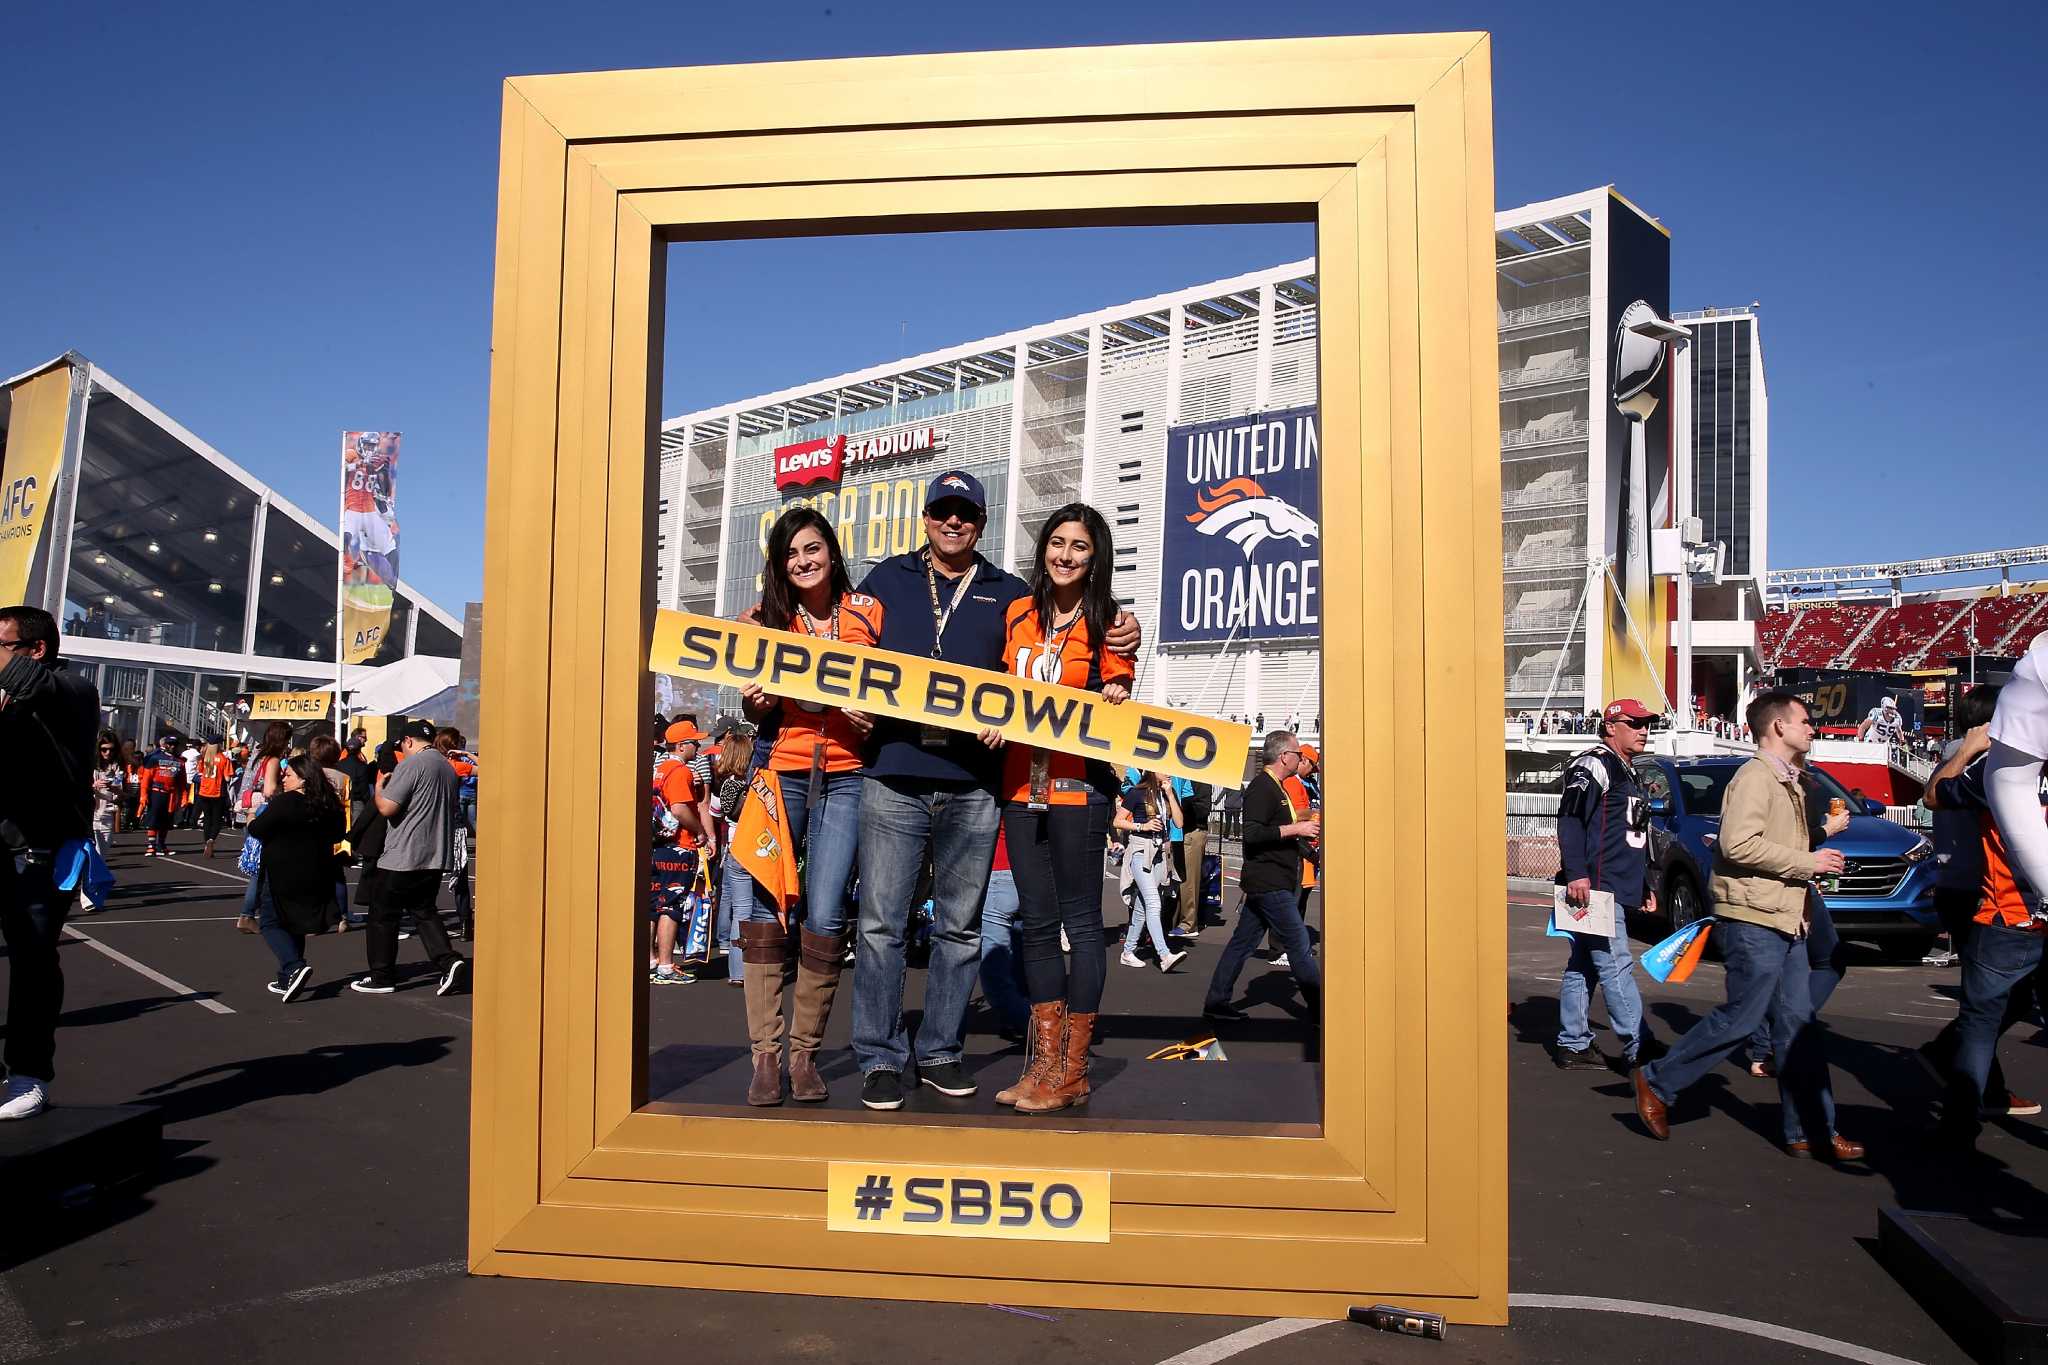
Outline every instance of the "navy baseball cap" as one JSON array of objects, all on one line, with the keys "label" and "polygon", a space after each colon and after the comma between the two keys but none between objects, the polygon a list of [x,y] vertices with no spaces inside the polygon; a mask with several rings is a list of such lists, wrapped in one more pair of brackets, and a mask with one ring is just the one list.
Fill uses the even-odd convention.
[{"label": "navy baseball cap", "polygon": [[954,470],[940,475],[929,485],[925,509],[928,513],[935,504],[951,499],[961,499],[970,503],[984,519],[987,512],[987,501],[983,486],[978,479],[964,471]]}]

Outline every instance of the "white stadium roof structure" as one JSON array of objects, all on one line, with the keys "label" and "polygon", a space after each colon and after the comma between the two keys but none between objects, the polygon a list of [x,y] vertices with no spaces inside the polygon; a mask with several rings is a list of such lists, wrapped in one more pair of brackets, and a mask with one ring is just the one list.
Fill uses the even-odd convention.
[{"label": "white stadium roof structure", "polygon": [[[2010,581],[2014,569],[2048,564],[2048,544],[1918,558],[1820,567],[1771,570],[1767,576],[1766,599],[1773,608],[1785,609],[1805,602],[1874,600],[1910,591],[1905,585],[1915,580],[1997,572],[2001,583]],[[1947,591],[1981,592],[1983,583]],[[1942,591],[1931,586],[1926,591]]]}]

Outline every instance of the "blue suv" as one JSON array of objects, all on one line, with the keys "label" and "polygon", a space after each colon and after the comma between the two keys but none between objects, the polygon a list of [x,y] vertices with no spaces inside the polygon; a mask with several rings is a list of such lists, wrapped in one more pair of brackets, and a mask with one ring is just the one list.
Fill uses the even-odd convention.
[{"label": "blue suv", "polygon": [[[1930,841],[1919,832],[1883,818],[1883,804],[1852,794],[1822,768],[1811,770],[1822,796],[1843,798],[1852,815],[1849,827],[1825,845],[1843,853],[1846,865],[1834,892],[1824,897],[1837,930],[1845,939],[1883,940],[1889,950],[1918,957],[1931,943],[1940,925],[1934,909],[1935,864]],[[1651,805],[1652,875],[1661,914],[1673,929],[1712,911],[1708,891],[1724,788],[1746,759],[1737,755],[1679,758],[1645,755],[1636,759],[1636,771]]]}]

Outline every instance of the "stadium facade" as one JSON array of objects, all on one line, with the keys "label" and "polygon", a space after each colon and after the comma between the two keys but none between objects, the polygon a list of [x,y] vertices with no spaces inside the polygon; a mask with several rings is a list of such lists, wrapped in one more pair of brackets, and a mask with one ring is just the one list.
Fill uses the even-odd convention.
[{"label": "stadium facade", "polygon": [[[298,507],[84,357],[71,353],[0,383],[0,443],[9,435],[21,385],[61,369],[69,374],[69,399],[51,515],[41,531],[29,569],[26,600],[49,610],[63,625],[63,655],[98,684],[108,724],[127,738],[147,737],[168,726],[189,734],[226,733],[235,694],[333,687],[338,543],[335,529]],[[346,681],[369,683],[373,668],[421,657],[455,661],[461,653],[461,623],[401,580],[382,650]]]},{"label": "stadium facade", "polygon": [[[833,520],[855,570],[920,543],[925,484],[950,467],[972,471],[990,491],[984,551],[1003,566],[1022,571],[1046,514],[1071,499],[1092,502],[1113,525],[1118,598],[1145,619],[1151,650],[1136,691],[1146,701],[1316,734],[1320,731],[1318,547],[1312,527],[1236,560],[1195,535],[1245,472],[1269,495],[1288,475],[1252,452],[1262,433],[1282,433],[1317,401],[1317,281],[1308,259],[672,417],[662,425],[656,600],[666,607],[731,616],[755,601],[767,527],[790,501],[806,499]],[[1670,234],[1609,187],[1502,212],[1497,218],[1506,703],[1510,710],[1595,706],[1622,685],[1647,698],[1666,691],[1671,594],[1667,577],[1633,639],[1606,570],[1626,556],[1630,429],[1609,398],[1611,344],[1621,310],[1638,298],[1669,314]],[[1671,527],[1683,424],[1667,400],[1649,424],[1649,525]],[[730,711],[733,699],[671,697],[669,707]],[[1704,616],[1738,616],[1735,594],[1703,603]],[[1753,625],[1730,633],[1728,649],[1753,649]],[[1285,621],[1271,599],[1290,596],[1307,604]],[[1759,516],[1765,498],[1760,478],[1749,491]],[[1310,490],[1285,495],[1289,507],[1313,500]]]}]

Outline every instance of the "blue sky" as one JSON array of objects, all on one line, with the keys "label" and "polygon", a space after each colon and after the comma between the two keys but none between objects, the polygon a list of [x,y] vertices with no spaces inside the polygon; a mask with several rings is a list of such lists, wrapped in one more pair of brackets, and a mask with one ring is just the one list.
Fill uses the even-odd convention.
[{"label": "blue sky", "polygon": [[[527,72],[1081,44],[1479,28],[1495,32],[1497,202],[1517,204],[1610,182],[1673,228],[1676,306],[1761,302],[1773,409],[1773,564],[1787,566],[2048,542],[2048,494],[2037,416],[2040,320],[2048,306],[2039,237],[2048,198],[2037,144],[2048,24],[2041,6],[1493,6],[1461,4],[1061,4],[997,7],[832,3],[536,5],[521,3],[165,6],[122,0],[81,17],[46,5],[14,15],[0,60],[0,120],[10,151],[0,215],[0,374],[77,348],[312,511],[332,506],[337,432],[347,426],[403,429],[406,575],[453,611],[479,591],[499,80]],[[1304,254],[1299,228],[1040,235],[1027,248],[928,239],[678,248],[666,408],[670,412],[1080,310]]]}]

